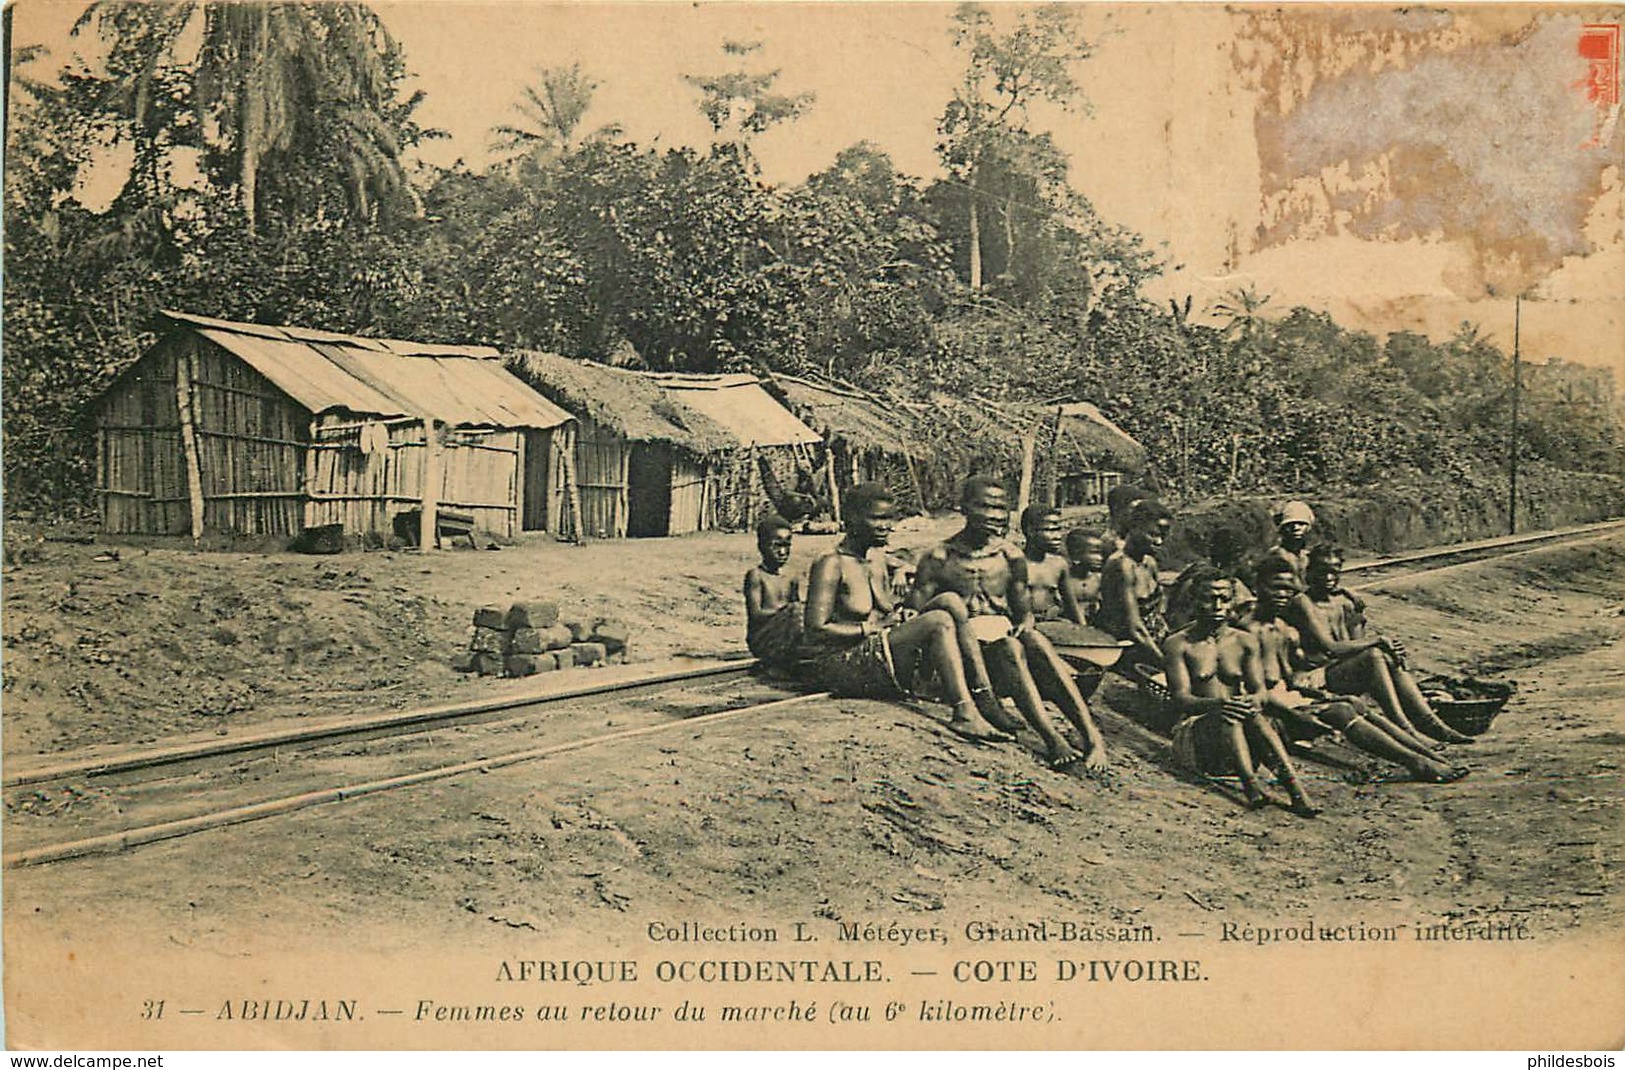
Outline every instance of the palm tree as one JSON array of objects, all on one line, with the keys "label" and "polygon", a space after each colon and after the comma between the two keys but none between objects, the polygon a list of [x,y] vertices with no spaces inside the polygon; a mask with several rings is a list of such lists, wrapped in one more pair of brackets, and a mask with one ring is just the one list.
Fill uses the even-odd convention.
[{"label": "palm tree", "polygon": [[1233,289],[1212,306],[1212,311],[1229,319],[1223,331],[1227,337],[1249,344],[1255,343],[1262,330],[1264,317],[1261,312],[1271,299],[1272,295],[1258,293],[1254,284],[1249,283],[1246,287]]},{"label": "palm tree", "polygon": [[[75,33],[92,24],[111,49],[123,52],[133,75],[112,86],[113,102],[139,139],[153,137],[154,96],[173,87],[177,70],[190,76],[185,95],[197,133],[227,179],[238,186],[237,197],[252,232],[266,200],[262,176],[269,173],[342,184],[353,212],[366,217],[383,199],[408,190],[401,158],[402,110],[396,98],[396,84],[402,72],[398,48],[369,7],[358,3],[211,3],[198,0],[161,0],[149,3],[96,0],[75,24]],[[293,181],[273,183],[292,190]]]},{"label": "palm tree", "polygon": [[[577,147],[576,137],[599,84],[584,74],[578,63],[568,67],[538,68],[539,83],[523,87],[522,99],[513,106],[524,119],[523,125],[505,124],[492,128],[496,139],[494,147],[510,165],[525,159],[537,160],[564,155]],[[609,140],[621,135],[619,124],[605,124],[594,129],[583,138],[583,142]]]}]

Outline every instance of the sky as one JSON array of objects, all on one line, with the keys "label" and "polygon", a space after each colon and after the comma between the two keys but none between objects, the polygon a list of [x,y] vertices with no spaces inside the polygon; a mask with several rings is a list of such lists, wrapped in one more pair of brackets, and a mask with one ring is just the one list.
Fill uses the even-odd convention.
[{"label": "sky", "polygon": [[[1033,113],[1072,157],[1072,182],[1107,220],[1132,227],[1165,256],[1170,269],[1149,288],[1154,299],[1191,297],[1199,319],[1227,292],[1248,285],[1271,297],[1267,313],[1304,304],[1378,335],[1405,328],[1444,338],[1467,319],[1510,349],[1513,293],[1524,292],[1522,346],[1526,360],[1552,357],[1613,367],[1625,387],[1625,199],[1618,104],[1594,100],[1593,67],[1578,44],[1588,25],[1620,24],[1621,7],[1343,8],[1143,4],[1081,6],[1078,22],[1094,54],[1077,69],[1089,109]],[[754,66],[781,70],[779,89],[817,96],[804,118],[764,135],[755,146],[769,180],[793,183],[828,165],[841,148],[866,139],[888,152],[905,174],[937,174],[935,124],[963,69],[948,34],[951,6],[921,3],[542,4],[513,1],[375,3],[425,94],[419,119],[452,135],[422,150],[428,163],[486,163],[492,126],[518,119],[512,105],[539,68],[577,63],[601,84],[589,122],[618,124],[638,143],[705,146],[711,136],[682,74],[725,70],[724,40],[761,41]],[[56,0],[22,0],[13,13],[15,44],[45,43],[61,59],[76,47],[65,33],[83,5]],[[1017,9],[1000,5],[997,18],[1009,22]]]}]

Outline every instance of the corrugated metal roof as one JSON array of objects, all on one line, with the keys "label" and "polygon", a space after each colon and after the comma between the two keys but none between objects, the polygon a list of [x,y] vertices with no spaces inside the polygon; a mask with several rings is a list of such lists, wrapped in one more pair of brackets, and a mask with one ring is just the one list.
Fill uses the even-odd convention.
[{"label": "corrugated metal roof", "polygon": [[707,376],[660,377],[659,385],[687,405],[720,424],[737,437],[743,445],[772,446],[821,442],[822,438],[771,397],[752,376]]},{"label": "corrugated metal roof", "polygon": [[164,316],[234,353],[313,414],[339,408],[360,414],[430,417],[449,425],[550,428],[572,420],[571,416],[504,368],[497,350],[481,346],[449,346],[366,338],[298,328],[243,324],[165,311]]}]

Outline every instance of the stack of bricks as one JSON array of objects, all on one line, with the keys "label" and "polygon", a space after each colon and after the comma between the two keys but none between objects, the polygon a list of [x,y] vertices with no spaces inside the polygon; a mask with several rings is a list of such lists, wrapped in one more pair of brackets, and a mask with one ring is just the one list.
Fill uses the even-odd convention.
[{"label": "stack of bricks", "polygon": [[457,671],[513,677],[523,677],[545,672],[600,665],[613,661],[625,661],[629,634],[627,628],[617,621],[601,618],[590,621],[561,619],[558,605],[547,600],[517,602],[508,607],[485,606],[475,611],[469,649],[456,657],[452,665]]}]

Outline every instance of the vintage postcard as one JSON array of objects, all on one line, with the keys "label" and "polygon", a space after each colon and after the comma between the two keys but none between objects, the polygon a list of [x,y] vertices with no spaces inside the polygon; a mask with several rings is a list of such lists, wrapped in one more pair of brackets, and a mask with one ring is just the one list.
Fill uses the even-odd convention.
[{"label": "vintage postcard", "polygon": [[6,8],[4,343],[4,984],[6,1043],[14,1049],[1616,1048],[1625,1042],[1625,519],[1625,228],[1619,5],[155,2],[23,0]]}]

